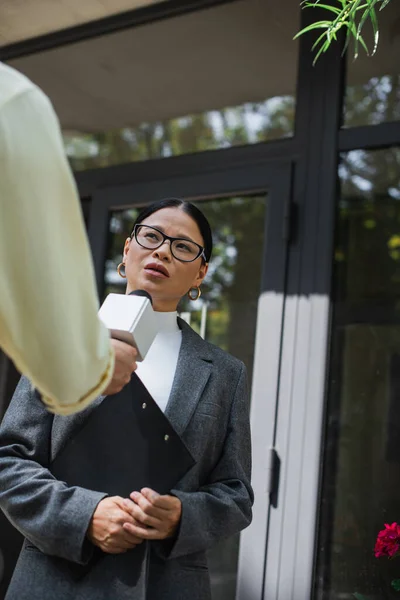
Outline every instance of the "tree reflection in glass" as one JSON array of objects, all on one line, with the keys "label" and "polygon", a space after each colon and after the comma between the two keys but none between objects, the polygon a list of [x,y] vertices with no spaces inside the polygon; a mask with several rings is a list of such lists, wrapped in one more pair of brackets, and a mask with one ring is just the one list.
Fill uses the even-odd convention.
[{"label": "tree reflection in glass", "polygon": [[[347,77],[344,110],[344,127],[353,127],[371,125],[376,125],[387,122],[400,121],[400,71],[398,58],[400,50],[400,2],[390,2],[382,13],[378,11],[379,17],[380,41],[376,55],[367,57],[362,53],[356,61],[351,50],[347,55]],[[373,48],[373,40],[372,29],[366,28],[366,40],[368,47]]]},{"label": "tree reflection in glass", "polygon": [[378,561],[373,554],[376,535],[384,524],[399,520],[400,499],[400,283],[400,147],[375,151],[358,150],[342,155],[339,171],[341,188],[337,209],[333,303],[332,343],[328,393],[327,423],[321,502],[320,530],[316,555],[317,559],[316,596],[319,600],[351,600],[355,591],[372,600],[397,597],[389,582],[398,575],[398,564],[394,561]]},{"label": "tree reflection in glass", "polygon": [[133,128],[129,127],[100,133],[64,132],[64,141],[67,154],[74,170],[80,170],[103,167],[157,158],[182,155],[196,152],[249,144],[293,136],[294,127],[295,99],[291,96],[280,96],[258,103],[246,103],[241,106],[209,111],[201,114],[191,115],[162,122],[145,123]]}]

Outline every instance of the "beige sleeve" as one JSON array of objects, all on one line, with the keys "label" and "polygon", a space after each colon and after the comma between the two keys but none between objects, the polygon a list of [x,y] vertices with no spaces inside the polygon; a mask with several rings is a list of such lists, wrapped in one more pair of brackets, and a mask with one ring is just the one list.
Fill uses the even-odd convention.
[{"label": "beige sleeve", "polygon": [[22,93],[4,105],[0,111],[0,346],[39,391],[51,411],[61,414],[68,414],[82,409],[106,387],[112,375],[114,359],[108,331],[97,318],[98,305],[93,268],[75,183],[65,155],[58,120],[48,99],[39,89],[33,88]]}]

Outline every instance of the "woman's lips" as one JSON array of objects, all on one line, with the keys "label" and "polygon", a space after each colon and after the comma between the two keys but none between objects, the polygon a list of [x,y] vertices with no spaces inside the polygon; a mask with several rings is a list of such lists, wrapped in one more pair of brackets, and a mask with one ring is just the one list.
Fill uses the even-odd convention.
[{"label": "woman's lips", "polygon": [[150,276],[158,278],[168,278],[169,276],[168,269],[162,264],[158,262],[153,261],[146,264],[144,267],[145,272],[147,272]]},{"label": "woman's lips", "polygon": [[162,272],[158,270],[150,268],[145,268],[144,271],[149,275],[152,277],[159,278],[167,278],[169,277]]}]

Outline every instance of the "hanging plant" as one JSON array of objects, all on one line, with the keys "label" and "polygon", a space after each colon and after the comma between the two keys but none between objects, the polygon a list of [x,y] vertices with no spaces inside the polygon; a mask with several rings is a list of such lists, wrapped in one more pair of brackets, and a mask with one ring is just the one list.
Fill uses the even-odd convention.
[{"label": "hanging plant", "polygon": [[[294,39],[308,32],[320,29],[323,30],[321,34],[314,43],[312,48],[316,53],[313,63],[314,65],[321,55],[327,51],[333,41],[337,41],[337,37],[340,30],[344,28],[346,32],[345,52],[351,40],[354,39],[354,58],[358,57],[360,44],[368,55],[375,54],[379,41],[379,34],[377,10],[381,10],[389,4],[390,0],[335,0],[335,3],[329,4],[325,4],[317,0],[304,0],[300,3],[303,9],[310,8],[319,8],[325,10],[327,14],[327,18],[313,23],[304,28],[296,35]],[[371,53],[361,33],[367,21],[370,21],[373,32],[373,47]]]}]

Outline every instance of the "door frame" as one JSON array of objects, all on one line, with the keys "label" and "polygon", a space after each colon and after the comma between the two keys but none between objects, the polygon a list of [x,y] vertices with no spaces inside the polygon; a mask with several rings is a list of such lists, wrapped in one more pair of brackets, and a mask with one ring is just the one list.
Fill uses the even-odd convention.
[{"label": "door frame", "polygon": [[251,401],[251,412],[253,467],[252,482],[255,494],[252,524],[241,536],[238,572],[237,598],[241,600],[260,599],[264,585],[265,563],[269,518],[270,492],[269,486],[270,478],[268,459],[274,438],[278,396],[286,278],[287,252],[290,236],[290,218],[292,202],[293,166],[291,160],[283,161],[264,161],[257,164],[225,169],[211,170],[201,173],[155,180],[141,181],[136,184],[108,187],[96,190],[92,197],[89,224],[89,238],[92,250],[99,293],[103,294],[104,271],[108,240],[108,229],[109,215],[112,210],[144,205],[164,197],[179,197],[194,201],[222,198],[238,194],[245,195],[266,192],[267,202],[260,296],[258,306]]}]

